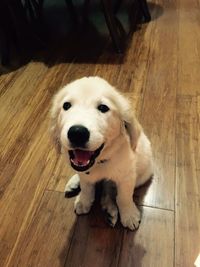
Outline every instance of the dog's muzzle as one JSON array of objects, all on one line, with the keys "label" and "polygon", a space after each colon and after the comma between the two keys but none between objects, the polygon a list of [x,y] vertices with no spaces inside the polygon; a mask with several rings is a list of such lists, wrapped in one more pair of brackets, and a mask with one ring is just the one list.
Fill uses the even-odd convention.
[{"label": "dog's muzzle", "polygon": [[82,172],[87,170],[92,167],[95,162],[95,159],[98,157],[104,146],[104,144],[102,144],[97,150],[93,151],[83,150],[79,149],[69,150],[69,155],[70,161],[72,168],[79,172]]}]

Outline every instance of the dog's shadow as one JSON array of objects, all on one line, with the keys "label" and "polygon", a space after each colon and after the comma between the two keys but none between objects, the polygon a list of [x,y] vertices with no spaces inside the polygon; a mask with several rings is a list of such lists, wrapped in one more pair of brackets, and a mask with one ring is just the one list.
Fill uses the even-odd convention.
[{"label": "dog's shadow", "polygon": [[[130,231],[126,229],[121,225],[119,220],[113,229],[106,221],[106,217],[100,206],[100,197],[102,192],[101,188],[101,184],[98,184],[96,188],[96,200],[89,214],[80,216],[77,216],[76,224],[75,224],[71,239],[60,255],[60,260],[63,264],[63,258],[65,258],[65,266],[113,266],[117,265],[122,266],[135,266],[139,267],[142,266],[143,257],[146,253],[145,248],[139,243],[134,241],[143,233],[143,227],[142,227],[135,231]],[[134,195],[134,200],[137,204],[142,213],[143,211],[142,205],[144,196],[145,196],[151,183],[151,179],[149,182],[137,189]],[[68,252],[66,251],[66,247],[68,247]]]}]

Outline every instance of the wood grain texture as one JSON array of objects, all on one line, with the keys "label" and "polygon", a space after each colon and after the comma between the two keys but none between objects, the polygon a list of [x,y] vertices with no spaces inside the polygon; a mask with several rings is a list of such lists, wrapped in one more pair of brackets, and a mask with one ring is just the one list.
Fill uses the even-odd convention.
[{"label": "wood grain texture", "polygon": [[184,96],[178,98],[177,107],[177,120],[176,137],[177,141],[176,148],[177,152],[176,175],[176,222],[175,227],[176,247],[176,266],[192,266],[200,251],[200,192],[199,168],[200,164],[199,156],[200,134],[200,126],[199,122],[200,114],[198,108],[199,104],[196,97],[192,96]]},{"label": "wood grain texture", "polygon": [[[129,41],[129,46],[124,55],[116,55],[108,50],[110,39],[104,39],[95,46],[94,39],[88,39],[83,48],[85,53],[72,38],[65,55],[63,43],[58,51],[49,51],[50,56],[46,62],[31,62],[15,71],[0,76],[0,223],[0,267],[71,266],[134,266],[191,267],[200,251],[200,184],[199,180],[200,172],[200,106],[199,83],[200,64],[199,59],[200,40],[199,7],[198,1],[192,0],[153,0],[150,4],[153,21],[140,27]],[[48,116],[53,94],[68,82],[81,77],[91,75],[98,75],[106,79],[128,97],[145,131],[152,141],[155,161],[155,176],[153,180],[135,191],[135,200],[143,211],[142,221],[138,231],[130,232],[122,228],[119,221],[115,229],[109,228],[105,217],[98,204],[93,207],[91,213],[77,218],[73,211],[73,199],[65,199],[63,194],[65,185],[72,173],[61,155],[57,155],[49,138],[48,128],[49,120]],[[91,40],[95,50],[86,49]]]},{"label": "wood grain texture", "polygon": [[148,267],[173,267],[174,251],[174,231],[172,226],[174,222],[174,213],[170,211],[155,209],[144,207],[143,212],[142,221],[140,227],[137,232],[124,231],[124,233],[118,267],[119,266],[122,267],[124,266],[131,267],[133,266],[142,267],[150,266]]},{"label": "wood grain texture", "polygon": [[80,217],[78,219],[74,234],[66,261],[64,266],[76,267],[74,266],[90,267],[94,266],[98,267],[103,266],[135,266],[140,267],[144,266],[159,267],[159,266],[168,267],[173,266],[173,257],[174,250],[173,233],[173,229],[171,226],[174,220],[174,216],[173,212],[156,209],[146,208],[143,209],[143,213],[142,222],[138,231],[132,232],[122,229],[121,225],[118,224],[116,228],[112,229],[105,224],[105,219],[97,207],[88,216]]},{"label": "wood grain texture", "polygon": [[[25,98],[27,93],[25,89],[29,84],[29,80],[31,75],[29,65],[28,71],[24,70],[23,75],[17,83],[17,86],[12,88],[13,94],[9,94],[7,102],[12,100],[13,95],[19,109],[16,112],[15,116],[10,118],[13,124],[14,130],[9,132],[11,140],[4,143],[5,139],[2,138],[1,163],[1,177],[0,181],[1,187],[1,195],[0,208],[2,212],[2,216],[0,219],[0,236],[1,242],[0,257],[2,266],[7,261],[11,252],[14,253],[15,249],[20,241],[26,228],[33,217],[44,191],[47,186],[52,170],[54,169],[57,158],[56,154],[51,158],[48,157],[53,151],[49,138],[48,128],[49,123],[48,116],[52,95],[62,82],[61,68],[64,72],[69,66],[56,65],[45,76],[35,92],[35,88],[29,89],[34,97],[26,105],[22,100],[23,91],[21,85],[23,84]],[[21,117],[17,120],[18,113],[26,120],[21,122]],[[13,232],[6,228],[9,224]],[[18,89],[21,93],[21,95],[16,92]],[[19,127],[14,127],[18,122]],[[35,69],[35,63],[31,68]],[[49,89],[43,91],[44,87]],[[54,73],[54,79],[51,77]],[[7,145],[5,151],[3,148]],[[19,95],[19,100],[16,96]],[[1,229],[7,229],[4,231]],[[35,75],[35,70],[33,76]]]},{"label": "wood grain texture", "polygon": [[175,266],[179,267],[184,266],[193,266],[196,259],[200,252],[200,182],[199,177],[200,155],[199,151],[200,139],[200,121],[199,96],[200,90],[199,86],[200,78],[200,64],[199,60],[200,46],[200,42],[199,25],[200,19],[198,15],[199,11],[199,2],[183,0],[179,2],[179,11],[180,15],[179,24],[179,63],[177,97],[177,112],[176,135],[176,181],[175,208],[176,212],[175,227]]},{"label": "wood grain texture", "polygon": [[[120,252],[123,233],[123,229],[119,225],[113,229],[113,228],[108,226],[106,222],[105,215],[101,210],[97,202],[93,207],[91,211],[88,216],[78,216],[77,222],[75,230],[70,247],[69,252],[66,258],[65,267],[70,266],[70,267],[77,266],[98,266],[117,266],[119,260],[119,256]],[[79,255],[79,257],[76,256]]]},{"label": "wood grain texture", "polygon": [[[7,175],[9,175],[9,165],[10,167],[10,171],[14,174],[3,192],[0,203],[1,214],[0,223],[0,237],[1,241],[0,246],[1,262],[2,266],[8,259],[9,254],[13,251],[14,253],[15,246],[23,236],[24,231],[31,221],[37,208],[45,188],[46,188],[50,173],[55,165],[56,160],[52,160],[51,157],[52,149],[50,149],[50,144],[46,141],[48,137],[48,133],[44,134],[47,125],[44,123],[40,130],[37,131],[37,136],[31,142],[29,150],[26,153],[21,164],[17,165],[13,167],[12,164],[8,165]],[[12,167],[16,168],[15,173],[13,171]],[[45,146],[41,145],[45,142]]]},{"label": "wood grain texture", "polygon": [[140,119],[145,131],[150,138],[152,144],[154,156],[154,170],[155,168],[154,178],[150,187],[143,201],[144,205],[153,206],[173,210],[174,208],[174,202],[175,160],[175,118],[177,78],[177,52],[178,38],[177,34],[178,30],[178,7],[176,1],[162,1],[162,7],[164,11],[163,15],[156,20],[152,30],[150,42],[150,50],[148,60],[148,72],[146,80],[142,111],[141,110]]},{"label": "wood grain texture", "polygon": [[18,70],[14,71],[11,72],[3,75],[0,75],[0,96],[1,96],[7,91],[11,84],[13,84],[16,79],[18,79],[18,77],[22,74],[24,69],[26,68],[24,67],[19,68]]},{"label": "wood grain texture", "polygon": [[[57,163],[48,183],[47,190],[57,191],[60,192],[64,192],[65,186],[67,182],[71,177],[74,173],[68,165],[67,165],[65,157],[62,155],[60,155],[58,159]],[[56,153],[56,151],[53,152]]]},{"label": "wood grain texture", "polygon": [[68,252],[68,249],[71,243],[71,239],[73,234],[76,221],[76,215],[72,212],[73,208],[73,201],[71,200],[64,199],[63,194],[56,192],[47,191],[44,195],[41,202],[36,214],[30,226],[27,230],[25,234],[24,242],[18,246],[16,253],[16,257],[13,257],[9,264],[9,265],[14,267],[18,266],[22,267],[33,266],[43,267],[54,266],[64,266],[65,259]]},{"label": "wood grain texture", "polygon": [[178,33],[179,39],[179,74],[180,84],[178,94],[185,95],[191,95],[195,96],[195,95],[200,93],[200,86],[199,88],[200,80],[199,70],[200,60],[199,53],[200,49],[199,47],[200,39],[200,35],[199,26],[200,22],[199,11],[199,1],[191,0],[192,1],[184,0],[179,2],[179,12],[180,16],[179,23],[179,29]]}]

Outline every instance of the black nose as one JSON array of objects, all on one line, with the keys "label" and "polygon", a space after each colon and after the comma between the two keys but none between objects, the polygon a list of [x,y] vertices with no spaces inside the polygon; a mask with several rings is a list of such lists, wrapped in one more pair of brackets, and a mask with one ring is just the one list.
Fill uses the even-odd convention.
[{"label": "black nose", "polygon": [[88,142],[90,134],[87,128],[81,125],[75,125],[71,127],[70,128],[68,131],[68,138],[73,146],[80,147],[84,147],[87,142]]}]

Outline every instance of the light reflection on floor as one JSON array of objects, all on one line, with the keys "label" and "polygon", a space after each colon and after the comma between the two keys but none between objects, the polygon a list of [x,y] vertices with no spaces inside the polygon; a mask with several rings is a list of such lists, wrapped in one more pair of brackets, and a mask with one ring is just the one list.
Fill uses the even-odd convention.
[{"label": "light reflection on floor", "polygon": [[200,267],[200,254],[199,254],[194,264],[196,267]]}]

